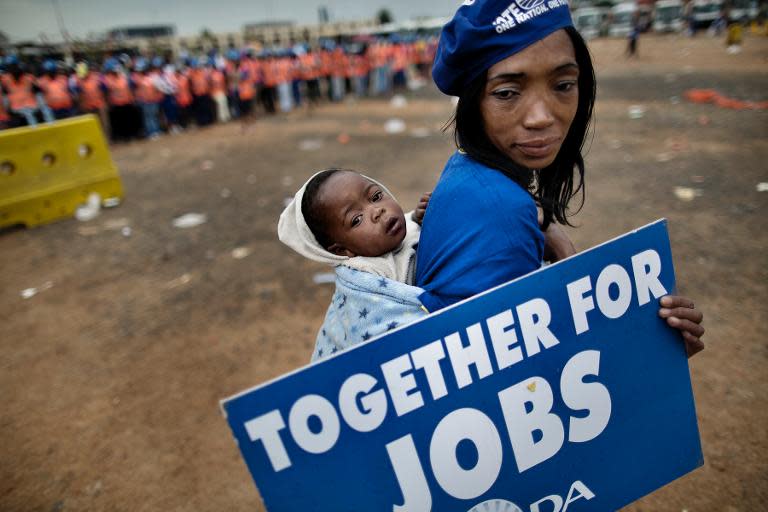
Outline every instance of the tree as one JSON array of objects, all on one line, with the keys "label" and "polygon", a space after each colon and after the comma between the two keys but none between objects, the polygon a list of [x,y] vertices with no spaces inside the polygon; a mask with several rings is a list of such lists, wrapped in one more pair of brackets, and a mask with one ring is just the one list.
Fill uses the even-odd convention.
[{"label": "tree", "polygon": [[379,24],[382,25],[392,23],[394,19],[391,13],[388,9],[384,8],[379,10],[376,16]]}]

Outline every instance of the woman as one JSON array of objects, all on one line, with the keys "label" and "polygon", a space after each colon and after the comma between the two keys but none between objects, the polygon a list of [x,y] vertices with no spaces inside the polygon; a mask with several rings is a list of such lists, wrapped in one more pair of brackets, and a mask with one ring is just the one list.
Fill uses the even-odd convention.
[{"label": "woman", "polygon": [[[459,151],[450,158],[433,193],[424,221],[417,259],[416,285],[426,290],[419,298],[430,313],[539,268],[547,249],[558,259],[572,254],[572,248],[556,223],[566,224],[570,201],[579,194],[584,199],[584,163],[581,150],[592,114],[595,96],[595,76],[589,53],[583,40],[573,27],[567,2],[558,0],[467,0],[443,29],[433,70],[436,85],[447,94],[459,97],[455,118],[455,139]],[[660,315],[682,333],[689,356],[703,349],[702,315],[688,298],[669,296],[661,299]],[[545,249],[544,230],[549,244]]]}]

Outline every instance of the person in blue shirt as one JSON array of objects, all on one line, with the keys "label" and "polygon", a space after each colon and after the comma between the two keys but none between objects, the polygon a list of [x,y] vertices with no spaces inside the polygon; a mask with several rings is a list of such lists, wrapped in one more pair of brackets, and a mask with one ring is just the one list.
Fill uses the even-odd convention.
[{"label": "person in blue shirt", "polygon": [[[539,269],[547,255],[552,262],[576,252],[559,226],[566,223],[573,198],[584,199],[584,162],[581,151],[591,118],[596,90],[594,70],[586,44],[573,26],[567,1],[511,0],[466,0],[442,31],[432,74],[440,91],[459,98],[453,122],[457,152],[449,159],[431,197],[424,219],[417,257],[415,285],[425,290],[418,298],[430,313]],[[690,356],[703,348],[702,314],[686,297],[668,296],[661,299],[660,315],[681,332]]]}]

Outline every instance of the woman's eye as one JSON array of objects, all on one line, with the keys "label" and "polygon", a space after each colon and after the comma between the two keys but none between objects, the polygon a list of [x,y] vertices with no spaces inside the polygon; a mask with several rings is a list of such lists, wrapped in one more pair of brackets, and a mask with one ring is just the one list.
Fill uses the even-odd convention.
[{"label": "woman's eye", "polygon": [[497,98],[503,100],[510,99],[520,94],[516,91],[511,89],[503,89],[499,90],[493,92],[492,95]]},{"label": "woman's eye", "polygon": [[568,92],[572,90],[576,87],[576,82],[574,81],[569,81],[565,82],[562,82],[557,84],[556,89],[561,92]]},{"label": "woman's eye", "polygon": [[363,216],[359,215],[353,218],[351,222],[351,226],[354,227],[358,226],[362,221],[362,217]]}]

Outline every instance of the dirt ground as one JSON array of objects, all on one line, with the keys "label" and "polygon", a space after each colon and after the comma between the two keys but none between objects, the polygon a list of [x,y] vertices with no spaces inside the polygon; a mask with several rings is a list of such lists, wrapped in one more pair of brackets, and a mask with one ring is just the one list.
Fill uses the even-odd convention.
[{"label": "dirt ground", "polygon": [[[67,220],[35,229],[6,231],[0,238],[0,511],[219,511],[262,510],[259,497],[219,409],[217,400],[306,364],[333,287],[313,284],[313,274],[327,270],[296,255],[276,240],[276,222],[285,200],[314,170],[336,164],[362,169],[385,181],[406,206],[433,185],[452,148],[452,138],[439,130],[451,113],[452,103],[430,87],[407,94],[408,108],[394,110],[386,99],[322,106],[309,117],[304,112],[260,120],[246,134],[237,123],[115,147],[112,154],[125,183],[126,202],[89,222]],[[720,39],[643,36],[638,61],[625,61],[623,40],[594,41],[599,87],[595,132],[587,157],[587,202],[569,233],[581,250],[661,217],[669,219],[680,292],[693,297],[705,314],[707,349],[690,362],[706,465],[624,509],[631,511],[764,511],[768,498],[768,331],[765,327],[768,299],[768,229],[768,193],[758,191],[757,183],[768,182],[768,111],[737,111],[687,103],[681,96],[690,87],[712,87],[739,99],[768,100],[768,39],[748,38],[741,54],[727,55]],[[172,219],[189,211],[207,214],[207,223],[191,229],[174,229]],[[387,135],[383,123],[392,116],[405,120],[408,129],[403,134]],[[26,300],[19,293],[32,286],[44,289]],[[643,117],[631,120],[628,111],[642,105]],[[674,188],[681,187],[689,200],[678,199]]]}]

